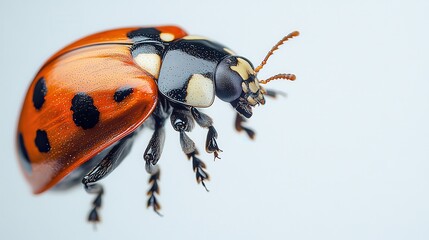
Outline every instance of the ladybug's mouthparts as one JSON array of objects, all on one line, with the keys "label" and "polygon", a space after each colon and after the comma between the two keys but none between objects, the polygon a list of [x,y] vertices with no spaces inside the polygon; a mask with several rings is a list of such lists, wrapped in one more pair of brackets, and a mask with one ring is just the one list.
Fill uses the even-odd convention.
[{"label": "ladybug's mouthparts", "polygon": [[253,115],[251,105],[249,104],[247,100],[242,97],[240,97],[237,99],[230,103],[236,110],[238,113],[247,118],[249,118]]}]

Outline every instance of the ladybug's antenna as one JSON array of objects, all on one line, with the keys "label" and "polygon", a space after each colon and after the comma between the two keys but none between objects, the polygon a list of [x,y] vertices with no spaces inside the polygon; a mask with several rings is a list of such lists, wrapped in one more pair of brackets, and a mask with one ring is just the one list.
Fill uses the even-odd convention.
[{"label": "ladybug's antenna", "polygon": [[267,61],[269,58],[279,47],[280,46],[289,39],[299,36],[299,32],[297,31],[295,31],[291,33],[282,38],[276,45],[272,47],[272,48],[268,53],[260,65],[254,69],[255,74],[257,74],[263,67],[267,62]]},{"label": "ladybug's antenna", "polygon": [[[291,33],[282,38],[277,44],[273,46],[271,50],[268,53],[260,65],[254,69],[255,74],[257,74],[264,66],[267,62],[270,57],[279,47],[280,46],[289,39],[293,38],[294,37],[299,36],[299,31],[295,31]],[[272,80],[281,79],[291,80],[292,81],[296,79],[296,76],[293,74],[278,74],[263,80],[259,80],[259,83],[264,84],[266,84]]]},{"label": "ladybug's antenna", "polygon": [[293,81],[297,78],[296,77],[294,74],[279,74],[275,75],[264,80],[260,80],[259,83],[263,84],[267,84],[269,82],[273,80],[280,79],[284,79],[288,80]]}]

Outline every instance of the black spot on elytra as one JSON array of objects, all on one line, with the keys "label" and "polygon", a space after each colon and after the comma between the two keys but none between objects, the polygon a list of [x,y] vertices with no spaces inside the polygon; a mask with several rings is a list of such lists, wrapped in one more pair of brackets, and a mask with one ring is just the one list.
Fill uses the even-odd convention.
[{"label": "black spot on elytra", "polygon": [[50,151],[51,147],[49,141],[46,131],[38,129],[36,133],[35,143],[40,153],[41,152],[46,153]]},{"label": "black spot on elytra", "polygon": [[133,92],[133,88],[129,87],[121,87],[116,91],[114,95],[114,99],[116,102],[120,102],[122,101]]},{"label": "black spot on elytra", "polygon": [[20,158],[19,158],[21,162],[23,167],[27,172],[31,172],[32,168],[31,169],[31,165],[26,148],[24,143],[23,136],[20,132],[18,138],[19,144],[19,148]]},{"label": "black spot on elytra", "polygon": [[74,123],[78,126],[82,127],[84,129],[89,129],[94,127],[99,121],[99,117],[100,113],[97,108],[94,104],[93,98],[87,94],[82,92],[75,95],[72,100],[72,105],[70,109],[73,111],[73,115],[72,115]]},{"label": "black spot on elytra", "polygon": [[33,102],[34,106],[38,111],[42,107],[44,102],[45,102],[45,98],[47,91],[47,89],[44,76],[43,78],[42,76],[37,82],[34,88],[33,95]]},{"label": "black spot on elytra", "polygon": [[163,41],[160,38],[160,34],[161,32],[155,28],[142,28],[135,30],[128,33],[127,36],[128,38],[133,39],[134,42],[150,39],[159,41]]}]

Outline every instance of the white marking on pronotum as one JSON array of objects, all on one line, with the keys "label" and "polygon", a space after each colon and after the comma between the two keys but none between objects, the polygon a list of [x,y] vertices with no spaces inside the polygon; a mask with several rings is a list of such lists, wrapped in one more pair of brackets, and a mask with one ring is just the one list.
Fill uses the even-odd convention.
[{"label": "white marking on pronotum", "polygon": [[201,74],[193,74],[189,81],[187,86],[186,103],[193,106],[198,107],[209,107],[213,103],[214,93],[214,85],[212,80],[206,77]]},{"label": "white marking on pronotum", "polygon": [[159,75],[161,60],[160,56],[158,54],[150,53],[139,53],[134,59],[137,64],[144,70],[151,74],[151,75],[157,79]]},{"label": "white marking on pronotum", "polygon": [[167,42],[173,41],[175,37],[173,34],[169,33],[161,33],[160,36],[161,40]]}]

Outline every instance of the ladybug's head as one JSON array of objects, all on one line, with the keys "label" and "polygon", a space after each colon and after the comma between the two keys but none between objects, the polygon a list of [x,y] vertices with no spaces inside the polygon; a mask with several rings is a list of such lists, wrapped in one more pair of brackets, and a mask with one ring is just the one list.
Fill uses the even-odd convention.
[{"label": "ladybug's head", "polygon": [[252,107],[259,104],[265,104],[264,94],[265,90],[260,85],[255,73],[254,68],[250,61],[242,57],[236,56],[228,56],[221,61],[218,65],[215,74],[215,82],[216,94],[222,101],[230,102],[239,113],[248,118],[252,115]]},{"label": "ladybug's head", "polygon": [[257,68],[254,68],[251,62],[244,57],[236,56],[229,56],[223,59],[217,66],[215,74],[215,83],[216,95],[222,100],[228,102],[242,115],[247,118],[252,117],[252,107],[261,104],[265,104],[264,94],[266,94],[265,89],[259,84],[265,84],[272,80],[279,79],[295,80],[295,75],[291,74],[278,74],[264,80],[258,80],[257,75],[266,63],[268,59],[278,47],[291,38],[299,35],[299,32],[295,31],[286,36],[273,47],[262,62]]}]

